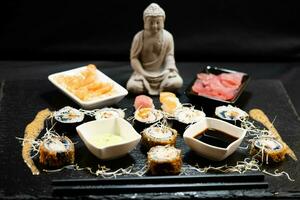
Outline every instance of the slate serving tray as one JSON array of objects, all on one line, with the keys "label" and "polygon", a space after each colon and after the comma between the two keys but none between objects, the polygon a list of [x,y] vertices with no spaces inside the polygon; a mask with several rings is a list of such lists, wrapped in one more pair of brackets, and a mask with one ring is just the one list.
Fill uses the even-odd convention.
[{"label": "slate serving tray", "polygon": [[[82,171],[64,170],[60,172],[47,174],[43,172],[38,176],[32,176],[30,171],[24,163],[21,154],[21,143],[14,137],[23,137],[25,126],[32,121],[38,111],[47,107],[52,110],[56,110],[67,105],[77,108],[77,105],[56,89],[46,80],[26,80],[22,81],[11,81],[3,82],[3,97],[1,102],[0,123],[0,141],[1,149],[0,154],[2,161],[0,167],[0,175],[3,179],[0,183],[0,196],[7,197],[51,197],[52,193],[51,180],[62,178],[96,178],[86,171]],[[260,108],[264,110],[271,120],[276,116],[275,127],[278,129],[286,143],[292,148],[299,157],[300,153],[299,143],[300,137],[296,130],[300,130],[300,124],[289,98],[281,82],[274,80],[259,80],[251,82],[240,97],[240,107],[247,111],[253,108]],[[266,179],[269,183],[269,187],[267,191],[255,190],[248,194],[247,191],[240,192],[226,192],[215,191],[211,193],[207,192],[165,193],[134,194],[138,199],[159,197],[174,198],[187,198],[203,196],[218,197],[234,197],[251,195],[272,196],[274,192],[295,192],[300,191],[300,169],[299,164],[288,158],[285,162],[280,163],[273,166],[266,167],[267,170],[273,171],[276,169],[287,171],[297,181],[293,182],[288,181],[285,177],[271,177],[267,176]],[[94,171],[99,164],[115,170],[121,167],[123,168],[133,165],[138,169],[145,165],[146,155],[139,146],[131,153],[126,156],[116,160],[108,161],[101,161],[91,154],[84,145],[76,133],[70,133],[69,137],[75,142],[76,154],[75,162],[81,167],[91,167]],[[213,162],[198,156],[185,145],[181,136],[179,136],[177,142],[176,147],[182,149],[184,166],[197,164],[201,167],[210,165],[215,166],[220,166],[224,164],[235,165],[236,161],[244,159],[247,155],[247,151],[239,148],[234,154],[225,160],[220,162]],[[134,111],[133,106],[134,96],[129,95],[114,107],[127,108],[126,117],[130,116]],[[180,101],[185,103],[191,101],[183,94],[179,94]],[[123,195],[112,195],[111,198],[128,198],[133,195],[125,194]],[[187,171],[188,175],[199,175],[199,173],[194,171]],[[157,97],[154,97],[154,102],[159,108],[159,101]],[[196,104],[196,108],[201,108],[202,104]],[[209,111],[204,106],[204,111]],[[268,91],[268,95],[264,94]]]}]

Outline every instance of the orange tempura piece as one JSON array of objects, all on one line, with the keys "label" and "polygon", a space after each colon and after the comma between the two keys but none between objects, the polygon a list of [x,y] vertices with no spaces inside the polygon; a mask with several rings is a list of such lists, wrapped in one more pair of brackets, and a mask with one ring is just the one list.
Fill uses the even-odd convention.
[{"label": "orange tempura piece", "polygon": [[57,82],[62,85],[68,90],[77,96],[79,99],[84,100],[90,100],[96,97],[98,97],[102,95],[107,94],[112,91],[113,87],[112,83],[102,82],[98,80],[97,81],[96,70],[96,66],[92,64],[89,64],[86,68],[86,69],[81,71],[78,75],[65,75],[57,77]]}]

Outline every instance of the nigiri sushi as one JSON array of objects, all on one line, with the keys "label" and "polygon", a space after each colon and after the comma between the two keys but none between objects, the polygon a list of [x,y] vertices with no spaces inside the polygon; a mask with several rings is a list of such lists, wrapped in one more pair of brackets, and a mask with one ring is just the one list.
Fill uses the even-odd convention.
[{"label": "nigiri sushi", "polygon": [[148,96],[144,95],[138,95],[140,96],[136,96],[134,103],[134,106],[136,110],[143,108],[154,108],[153,100]]},{"label": "nigiri sushi", "polygon": [[176,97],[176,95],[174,93],[170,92],[161,92],[159,96],[159,99],[162,104],[164,102],[166,98],[171,97],[177,98]]},{"label": "nigiri sushi", "polygon": [[172,116],[177,109],[182,107],[182,105],[179,100],[174,93],[168,92],[161,92],[159,98],[162,105],[161,107],[163,111],[167,113],[171,116]]}]

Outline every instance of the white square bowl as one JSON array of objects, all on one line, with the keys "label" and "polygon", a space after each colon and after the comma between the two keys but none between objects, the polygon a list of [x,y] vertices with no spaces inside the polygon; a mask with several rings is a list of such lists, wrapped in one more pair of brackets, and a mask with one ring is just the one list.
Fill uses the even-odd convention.
[{"label": "white square bowl", "polygon": [[74,69],[56,73],[52,74],[48,76],[48,80],[53,84],[65,94],[82,107],[86,109],[91,109],[98,108],[115,104],[122,100],[128,93],[128,91],[116,82],[114,81],[99,70],[97,68],[96,73],[96,79],[99,80],[110,83],[112,83],[115,88],[115,93],[109,96],[99,96],[99,97],[92,100],[84,101],[79,98],[56,81],[56,77],[63,75],[77,75],[82,71],[86,69],[86,65],[82,67],[76,68]]},{"label": "white square bowl", "polygon": [[[186,144],[194,151],[201,156],[211,160],[220,161],[225,159],[229,156],[238,148],[246,134],[246,130],[239,127],[233,125],[229,123],[218,119],[206,117],[205,119],[194,124],[185,130],[183,137]],[[223,132],[237,138],[238,139],[230,144],[227,148],[223,148],[207,144],[203,142],[196,139],[195,138],[199,133],[204,131],[209,128],[215,129]]]},{"label": "white square bowl", "polygon": [[[108,118],[110,119],[96,120],[87,122],[76,127],[77,132],[90,152],[100,159],[104,160],[108,160],[118,158],[123,156],[132,151],[137,145],[141,139],[141,135],[137,133],[130,123],[125,120],[121,118]],[[92,141],[95,134],[112,134],[120,136],[122,138],[122,142],[118,144],[101,147],[101,148],[94,145]]]}]

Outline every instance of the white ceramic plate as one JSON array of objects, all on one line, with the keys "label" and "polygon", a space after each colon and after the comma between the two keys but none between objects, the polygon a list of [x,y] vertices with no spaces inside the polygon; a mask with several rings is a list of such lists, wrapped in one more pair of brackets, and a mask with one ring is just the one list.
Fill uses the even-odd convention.
[{"label": "white ceramic plate", "polygon": [[109,96],[100,96],[92,100],[86,101],[84,101],[80,99],[61,85],[57,83],[56,78],[57,76],[64,75],[75,75],[86,68],[86,66],[81,67],[70,70],[52,74],[48,76],[48,80],[52,83],[59,89],[68,96],[74,101],[82,107],[86,109],[91,109],[98,108],[106,106],[109,106],[117,103],[125,97],[128,93],[128,91],[116,82],[114,81],[99,70],[97,68],[96,73],[97,79],[106,82],[112,83],[116,91],[112,94]]}]

